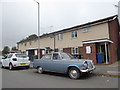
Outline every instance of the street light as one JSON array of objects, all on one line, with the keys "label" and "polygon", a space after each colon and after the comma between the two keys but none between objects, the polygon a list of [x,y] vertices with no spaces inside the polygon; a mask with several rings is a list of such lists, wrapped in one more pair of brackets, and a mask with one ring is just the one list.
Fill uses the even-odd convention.
[{"label": "street light", "polygon": [[39,41],[40,37],[39,39],[40,35],[40,22],[39,18],[40,20],[39,15],[40,15],[39,6],[39,2],[35,0],[34,0],[38,5],[38,59],[40,59],[40,39]]}]

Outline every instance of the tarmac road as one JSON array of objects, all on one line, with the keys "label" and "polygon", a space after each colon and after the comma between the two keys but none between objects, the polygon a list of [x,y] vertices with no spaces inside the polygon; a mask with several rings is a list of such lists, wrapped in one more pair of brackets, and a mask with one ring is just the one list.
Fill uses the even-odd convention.
[{"label": "tarmac road", "polygon": [[49,73],[47,72],[43,74],[38,74],[36,71],[36,69],[19,69],[11,71],[10,71],[7,69],[2,69],[2,88],[118,88],[118,78],[106,77],[100,77],[92,75],[82,77],[82,78],[78,80],[74,80],[70,79],[67,75],[54,73]]}]

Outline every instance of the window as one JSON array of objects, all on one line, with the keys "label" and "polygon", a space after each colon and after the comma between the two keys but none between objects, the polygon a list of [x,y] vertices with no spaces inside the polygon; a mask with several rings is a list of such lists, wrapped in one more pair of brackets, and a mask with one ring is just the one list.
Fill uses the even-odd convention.
[{"label": "window", "polygon": [[28,43],[24,42],[24,46],[26,46],[26,44]]},{"label": "window", "polygon": [[69,59],[73,59],[72,55],[71,55],[67,53],[61,53],[61,58],[64,60]]},{"label": "window", "polygon": [[75,31],[71,33],[71,37],[74,38],[78,37],[77,36],[77,32]]},{"label": "window", "polygon": [[7,58],[11,58],[13,54],[9,54]]},{"label": "window", "polygon": [[62,47],[61,49],[58,49],[58,52],[63,52],[63,51]]},{"label": "window", "polygon": [[54,61],[55,60],[59,60],[60,58],[59,54],[58,53],[54,53],[53,56]]},{"label": "window", "polygon": [[58,40],[62,40],[63,38],[62,34],[58,34]]},{"label": "window", "polygon": [[26,58],[29,57],[25,54],[15,54],[16,57],[22,58]]},{"label": "window", "polygon": [[84,28],[83,31],[85,33],[90,31],[90,29],[88,28]]},{"label": "window", "polygon": [[34,40],[35,43],[37,40]]},{"label": "window", "polygon": [[78,54],[78,48],[72,48],[72,54]]},{"label": "window", "polygon": [[31,46],[32,42],[32,41],[30,41],[29,43]]},{"label": "window", "polygon": [[51,54],[47,54],[43,56],[42,59],[51,59]]},{"label": "window", "polygon": [[86,54],[88,54],[92,53],[92,47],[90,46],[86,46]]}]

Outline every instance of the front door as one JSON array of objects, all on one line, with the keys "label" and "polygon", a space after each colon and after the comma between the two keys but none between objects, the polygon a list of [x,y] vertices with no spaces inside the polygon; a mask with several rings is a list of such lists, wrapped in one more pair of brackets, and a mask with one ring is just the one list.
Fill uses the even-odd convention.
[{"label": "front door", "polygon": [[[106,44],[106,50],[105,48],[105,44],[102,44],[100,45],[101,53],[103,53],[103,63],[107,62],[106,61],[106,54],[107,56],[107,60],[109,63],[109,46],[110,45]],[[107,50],[107,54],[106,52]]]}]

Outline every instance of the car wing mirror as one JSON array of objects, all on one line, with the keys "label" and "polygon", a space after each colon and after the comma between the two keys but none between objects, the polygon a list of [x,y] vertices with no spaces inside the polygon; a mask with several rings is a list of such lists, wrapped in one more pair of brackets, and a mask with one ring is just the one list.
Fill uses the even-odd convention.
[{"label": "car wing mirror", "polygon": [[5,59],[5,57],[2,57],[2,59]]},{"label": "car wing mirror", "polygon": [[6,59],[8,57],[6,56],[4,57],[2,57],[2,59]]}]

